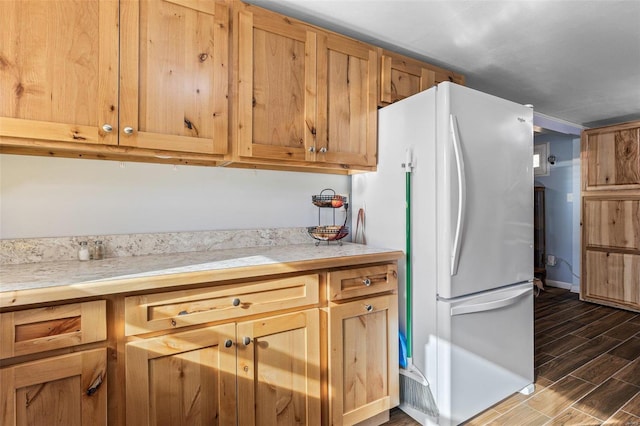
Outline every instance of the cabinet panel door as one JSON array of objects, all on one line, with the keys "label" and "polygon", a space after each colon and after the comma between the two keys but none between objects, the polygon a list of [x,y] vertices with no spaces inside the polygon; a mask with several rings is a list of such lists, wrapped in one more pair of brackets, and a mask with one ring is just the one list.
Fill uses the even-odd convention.
[{"label": "cabinet panel door", "polygon": [[309,28],[280,15],[253,9],[239,12],[239,28],[238,59],[239,63],[238,100],[238,155],[245,157],[301,161],[313,159],[313,153],[308,150],[314,146],[316,113],[316,33]]},{"label": "cabinet panel door", "polygon": [[[117,144],[118,78],[118,1],[87,0],[83,1],[0,1],[0,14],[3,18],[0,34],[0,138],[4,144],[14,140],[34,139],[54,141],[99,144]],[[106,124],[112,125],[113,131],[105,132],[101,127]]]},{"label": "cabinet panel door", "polygon": [[640,188],[640,129],[636,128],[602,131],[591,133],[585,132],[585,144],[582,149],[586,151],[586,168],[587,172],[586,179],[586,189],[611,189],[618,188],[623,189]]},{"label": "cabinet panel door", "polygon": [[595,298],[628,306],[640,310],[640,255],[615,253],[586,250],[586,298]]},{"label": "cabinet panel door", "polygon": [[0,370],[0,404],[3,408],[0,412],[0,424],[21,426],[58,424],[68,426],[98,426],[107,424],[106,348],[69,354],[17,365]]},{"label": "cabinet panel door", "polygon": [[318,120],[319,126],[315,160],[335,164],[366,166],[376,166],[377,136],[377,52],[374,47],[334,34],[322,34],[318,40]]},{"label": "cabinet panel door", "polygon": [[353,424],[369,418],[398,404],[398,389],[397,295],[386,295],[359,300],[329,307],[329,331],[330,353],[328,361],[330,380],[330,413],[332,425]]},{"label": "cabinet panel door", "polygon": [[640,200],[618,200],[584,199],[584,206],[585,245],[589,246],[619,248],[624,249],[640,250]]},{"label": "cabinet panel door", "polygon": [[126,345],[126,366],[127,424],[132,426],[149,425],[185,426],[224,425],[236,424],[235,344],[235,324],[226,324],[136,341]]},{"label": "cabinet panel door", "polygon": [[317,308],[305,311],[246,322],[238,323],[238,425],[320,425],[320,360],[319,313]]},{"label": "cabinet panel door", "polygon": [[[205,2],[197,0],[170,0],[148,1],[130,0],[121,3],[121,84],[120,145],[154,149],[211,154],[226,154],[228,149],[228,45],[229,17],[228,6],[214,1]],[[126,128],[132,128],[131,133],[127,133]]]}]

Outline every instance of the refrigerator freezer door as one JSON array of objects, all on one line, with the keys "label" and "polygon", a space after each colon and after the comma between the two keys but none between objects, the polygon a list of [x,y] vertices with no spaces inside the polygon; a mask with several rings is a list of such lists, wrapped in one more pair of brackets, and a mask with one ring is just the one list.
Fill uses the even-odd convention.
[{"label": "refrigerator freezer door", "polygon": [[533,113],[530,108],[464,87],[449,83],[438,84],[437,99],[437,159],[438,257],[440,267],[438,271],[438,295],[445,298],[453,298],[530,280],[533,276]]},{"label": "refrigerator freezer door", "polygon": [[433,387],[440,412],[440,426],[461,423],[528,385],[534,381],[533,360],[534,355],[533,340],[533,285],[529,282],[474,296],[463,297],[454,301],[438,300],[438,334],[427,343],[427,377]]}]

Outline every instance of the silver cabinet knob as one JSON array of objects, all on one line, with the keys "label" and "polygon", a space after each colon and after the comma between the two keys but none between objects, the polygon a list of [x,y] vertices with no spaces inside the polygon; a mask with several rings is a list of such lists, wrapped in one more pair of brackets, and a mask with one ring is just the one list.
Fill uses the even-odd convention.
[{"label": "silver cabinet knob", "polygon": [[369,312],[373,311],[374,307],[373,306],[369,304],[365,304],[365,309],[368,313]]},{"label": "silver cabinet knob", "polygon": [[109,124],[104,124],[102,127],[103,130],[108,133],[112,132],[113,129],[111,125]]},{"label": "silver cabinet knob", "polygon": [[125,134],[129,134],[129,135],[133,133],[133,131],[134,131],[132,127],[124,127],[123,131],[124,131]]},{"label": "silver cabinet knob", "polygon": [[371,285],[371,280],[368,278],[366,278],[362,280],[363,285],[368,287],[369,286]]},{"label": "silver cabinet knob", "polygon": [[234,298],[232,301],[232,305],[235,306],[239,306],[240,304],[240,299],[238,298]]},{"label": "silver cabinet knob", "polygon": [[231,347],[233,343],[231,339],[227,339],[226,341],[225,339],[224,345],[226,348],[230,348]]},{"label": "silver cabinet knob", "polygon": [[247,336],[246,335],[243,339],[243,344],[246,346],[250,344],[251,342],[251,338]]},{"label": "silver cabinet knob", "polygon": [[313,153],[314,151],[315,153],[315,147],[310,147],[309,150],[309,152]]},{"label": "silver cabinet knob", "polygon": [[325,147],[323,147],[319,150],[320,152],[321,153],[325,153],[329,150]]}]

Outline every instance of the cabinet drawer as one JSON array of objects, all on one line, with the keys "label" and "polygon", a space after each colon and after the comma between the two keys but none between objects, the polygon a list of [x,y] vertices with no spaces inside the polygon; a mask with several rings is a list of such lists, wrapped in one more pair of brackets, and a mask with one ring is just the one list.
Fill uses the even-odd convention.
[{"label": "cabinet drawer", "polygon": [[587,246],[593,246],[640,250],[640,200],[617,200],[585,199],[584,204],[585,241]]},{"label": "cabinet drawer", "polygon": [[106,300],[69,304],[11,312],[0,314],[0,335],[2,342],[0,346],[0,359],[36,353],[93,342],[101,341],[106,339]]},{"label": "cabinet drawer", "polygon": [[374,266],[330,272],[328,276],[329,299],[332,301],[345,299],[378,293],[392,291],[397,288],[397,268],[395,264]]},{"label": "cabinet drawer", "polygon": [[129,335],[178,328],[191,325],[231,319],[319,303],[318,285],[319,279],[317,274],[264,281],[218,286],[214,287],[135,296],[125,298],[125,334]]}]

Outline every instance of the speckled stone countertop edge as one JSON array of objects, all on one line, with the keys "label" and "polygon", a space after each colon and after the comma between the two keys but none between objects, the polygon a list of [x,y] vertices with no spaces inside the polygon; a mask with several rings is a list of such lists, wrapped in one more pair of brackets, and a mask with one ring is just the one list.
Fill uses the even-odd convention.
[{"label": "speckled stone countertop edge", "polygon": [[126,257],[87,261],[66,261],[13,265],[2,265],[0,273],[0,308],[51,301],[118,293],[129,291],[144,290],[233,278],[237,275],[258,276],[262,274],[296,272],[314,264],[342,266],[351,262],[359,263],[366,262],[368,258],[378,259],[382,257],[395,260],[402,256],[402,252],[390,249],[373,247],[350,243],[331,245],[309,243],[268,247],[250,247],[199,252],[176,253]]}]

